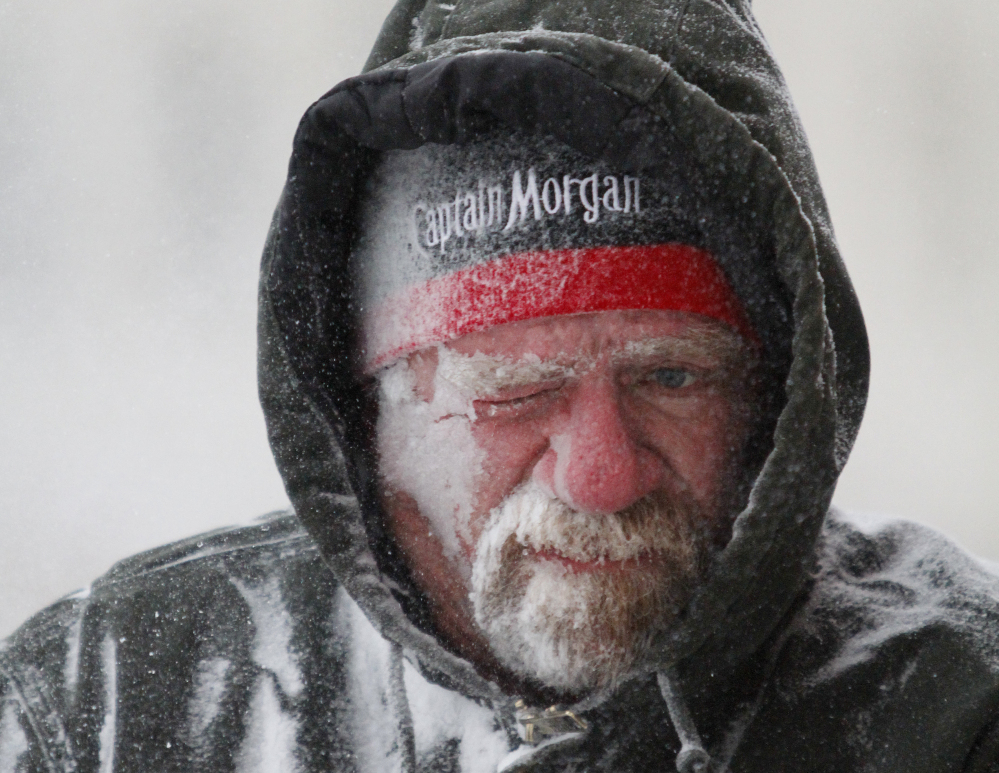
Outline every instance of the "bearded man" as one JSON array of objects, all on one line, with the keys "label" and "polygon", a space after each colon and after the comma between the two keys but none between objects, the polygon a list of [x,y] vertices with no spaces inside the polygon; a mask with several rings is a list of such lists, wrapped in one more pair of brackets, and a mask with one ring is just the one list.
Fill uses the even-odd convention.
[{"label": "bearded man", "polygon": [[[764,347],[726,277],[710,254],[690,244],[694,228],[672,197],[671,182],[620,174],[553,139],[519,135],[489,135],[470,143],[387,153],[372,173],[361,215],[362,235],[354,251],[361,297],[365,370],[376,374],[379,387],[376,439],[388,531],[428,606],[433,623],[452,648],[517,695],[562,697],[604,690],[654,665],[657,637],[670,628],[709,566],[712,550],[725,544],[743,487],[749,438],[761,422],[758,376]],[[450,223],[463,223],[463,234],[442,239]]]},{"label": "bearded man", "polygon": [[[551,319],[531,320],[461,337],[444,346],[412,355],[382,375],[382,408],[378,433],[392,534],[433,607],[437,627],[462,654],[493,653],[483,665],[513,686],[517,676],[576,694],[613,684],[650,657],[654,634],[667,629],[702,576],[710,547],[725,526],[733,457],[742,446],[748,408],[743,392],[748,348],[734,333],[686,313],[604,312]],[[427,468],[424,454],[432,454],[452,481],[445,504],[416,477],[440,482]]]},{"label": "bearded man", "polygon": [[999,771],[999,579],[941,537],[904,521],[859,525],[829,507],[859,425],[868,383],[867,343],[859,307],[838,252],[810,155],[782,80],[745,0],[484,1],[402,0],[387,21],[364,74],[337,86],[303,117],[260,273],[260,387],[271,443],[295,511],[178,543],[122,562],[85,592],[66,597],[28,622],[0,651],[0,771],[647,771]]}]

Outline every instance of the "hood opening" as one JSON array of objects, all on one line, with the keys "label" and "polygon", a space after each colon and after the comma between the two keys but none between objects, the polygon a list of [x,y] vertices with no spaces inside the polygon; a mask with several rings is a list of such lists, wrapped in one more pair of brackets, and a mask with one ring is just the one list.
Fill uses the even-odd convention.
[{"label": "hood opening", "polygon": [[[717,571],[695,599],[679,630],[664,634],[662,647],[665,666],[700,651],[721,665],[737,663],[763,640],[802,586],[835,478],[835,360],[825,318],[813,236],[798,200],[774,160],[729,113],[666,68],[655,108],[613,89],[559,57],[537,52],[492,51],[442,58],[399,70],[386,69],[345,81],[311,107],[299,126],[288,178],[261,275],[261,390],[275,454],[296,510],[348,591],[390,639],[417,649],[436,646],[427,608],[393,549],[381,521],[372,438],[375,410],[373,395],[360,378],[351,256],[359,195],[380,151],[469,141],[496,127],[548,136],[628,172],[685,182],[703,229],[703,247],[715,255],[764,342],[769,381],[788,387],[772,389],[771,416],[752,449],[751,480],[767,479],[766,496],[746,491],[748,509],[736,524]],[[789,456],[793,466],[829,459],[830,480],[820,479],[817,492],[796,492],[785,486]],[[469,679],[468,668],[453,663],[440,680]],[[791,435],[799,446],[781,445]]]}]

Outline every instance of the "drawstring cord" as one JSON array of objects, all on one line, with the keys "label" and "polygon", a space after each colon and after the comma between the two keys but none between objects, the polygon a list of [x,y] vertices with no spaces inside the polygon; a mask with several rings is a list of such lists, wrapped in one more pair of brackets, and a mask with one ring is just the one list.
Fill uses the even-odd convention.
[{"label": "drawstring cord", "polygon": [[[681,743],[681,748],[676,758],[677,773],[725,773],[746,730],[760,708],[766,686],[775,668],[777,657],[789,635],[789,629],[779,639],[768,664],[762,684],[754,700],[748,704],[732,724],[721,744],[719,765],[706,750],[680,689],[680,681],[675,669],[671,667],[657,674],[657,682],[668,712]],[[389,670],[389,697],[396,720],[402,773],[417,773],[414,724],[404,681],[404,658],[402,646],[393,642],[390,649]],[[569,711],[568,715],[585,730],[586,724]]]},{"label": "drawstring cord", "polygon": [[404,682],[404,670],[403,647],[393,642],[391,646],[389,669],[389,696],[396,719],[401,757],[401,773],[416,773],[417,767],[416,762],[415,735],[412,715]]},{"label": "drawstring cord", "polygon": [[788,625],[776,641],[769,654],[760,685],[754,699],[747,703],[731,723],[727,732],[716,749],[714,759],[706,750],[679,689],[679,678],[673,666],[657,674],[657,681],[671,719],[681,742],[681,749],[676,759],[677,773],[727,773],[729,765],[742,741],[744,734],[755,718],[762,704],[765,692],[776,669],[778,659],[793,630],[793,626]]},{"label": "drawstring cord", "polygon": [[681,742],[681,749],[676,758],[677,773],[708,773],[711,767],[711,758],[705,749],[691,715],[679,689],[679,679],[673,667],[657,674],[658,684],[672,722]]}]

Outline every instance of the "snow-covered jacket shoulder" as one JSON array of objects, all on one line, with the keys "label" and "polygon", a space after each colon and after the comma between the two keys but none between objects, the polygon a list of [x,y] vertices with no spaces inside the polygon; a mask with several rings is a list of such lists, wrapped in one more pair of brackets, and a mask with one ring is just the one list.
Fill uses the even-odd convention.
[{"label": "snow-covered jacket shoulder", "polygon": [[[221,531],[152,551],[121,563],[86,591],[66,597],[28,622],[0,650],[0,771],[331,771],[649,770],[669,769],[680,744],[651,683],[633,682],[608,701],[584,714],[589,729],[562,743],[533,750],[522,746],[509,707],[477,701],[425,678],[404,652],[381,637],[326,569],[312,540],[293,516],[277,514],[251,526]],[[714,688],[704,701],[692,696],[691,708],[720,761],[736,717],[740,743],[729,768],[734,771],[996,771],[999,748],[999,578],[933,533],[903,521],[866,528],[831,516],[821,539],[819,571],[779,636],[770,643],[748,694],[744,678]]]},{"label": "snow-covered jacket shoulder", "polygon": [[[818,568],[811,589],[789,625],[767,701],[754,722],[759,732],[749,734],[741,754],[777,769],[812,770],[905,771],[942,770],[999,771],[999,578],[994,567],[976,560],[936,532],[905,520],[858,519],[832,510],[819,545]],[[784,728],[777,743],[762,741],[767,728]],[[756,750],[770,746],[770,751],[761,757]]]},{"label": "snow-covered jacket shoulder", "polygon": [[[31,620],[9,639],[0,655],[0,672],[4,681],[3,769],[20,769],[9,762],[17,755],[28,770],[162,770],[220,765],[229,770],[235,755],[253,756],[253,741],[278,750],[282,733],[334,733],[339,727],[336,682],[340,668],[336,634],[337,586],[325,569],[311,540],[293,516],[273,515],[249,527],[224,530],[159,548],[122,562],[84,591],[68,596]],[[287,717],[264,732],[249,732],[256,718],[271,713]],[[315,746],[333,755],[343,745],[332,743]],[[304,670],[322,668],[322,679]],[[25,734],[18,742],[14,724]]]},{"label": "snow-covered jacket shoulder", "polygon": [[[24,625],[0,649],[0,771],[163,771],[168,770],[323,771],[356,769],[361,758],[374,756],[379,771],[403,752],[407,711],[396,712],[390,699],[393,653],[327,571],[313,542],[294,516],[276,513],[248,527],[228,529],[163,547],[121,562],[88,589],[62,599]],[[479,711],[478,717],[492,731],[492,713]],[[466,702],[439,689],[446,703]]]}]

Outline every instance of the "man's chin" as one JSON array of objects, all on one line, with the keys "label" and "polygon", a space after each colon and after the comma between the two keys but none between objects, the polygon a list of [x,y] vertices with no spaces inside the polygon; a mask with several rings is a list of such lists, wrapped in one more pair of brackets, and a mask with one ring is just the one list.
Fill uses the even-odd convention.
[{"label": "man's chin", "polygon": [[567,562],[540,555],[513,542],[504,552],[509,559],[492,587],[474,598],[477,620],[498,660],[514,673],[564,693],[579,695],[612,687],[649,667],[653,659],[652,642],[658,632],[669,629],[688,595],[690,583],[664,576],[663,564],[641,561]]},{"label": "man's chin", "polygon": [[511,494],[492,514],[479,540],[472,572],[472,602],[476,621],[498,660],[513,673],[563,692],[578,694],[609,687],[654,664],[653,642],[673,625],[695,586],[702,578],[710,543],[701,509],[690,499],[658,492],[615,514],[589,515],[575,511],[529,482]]}]

